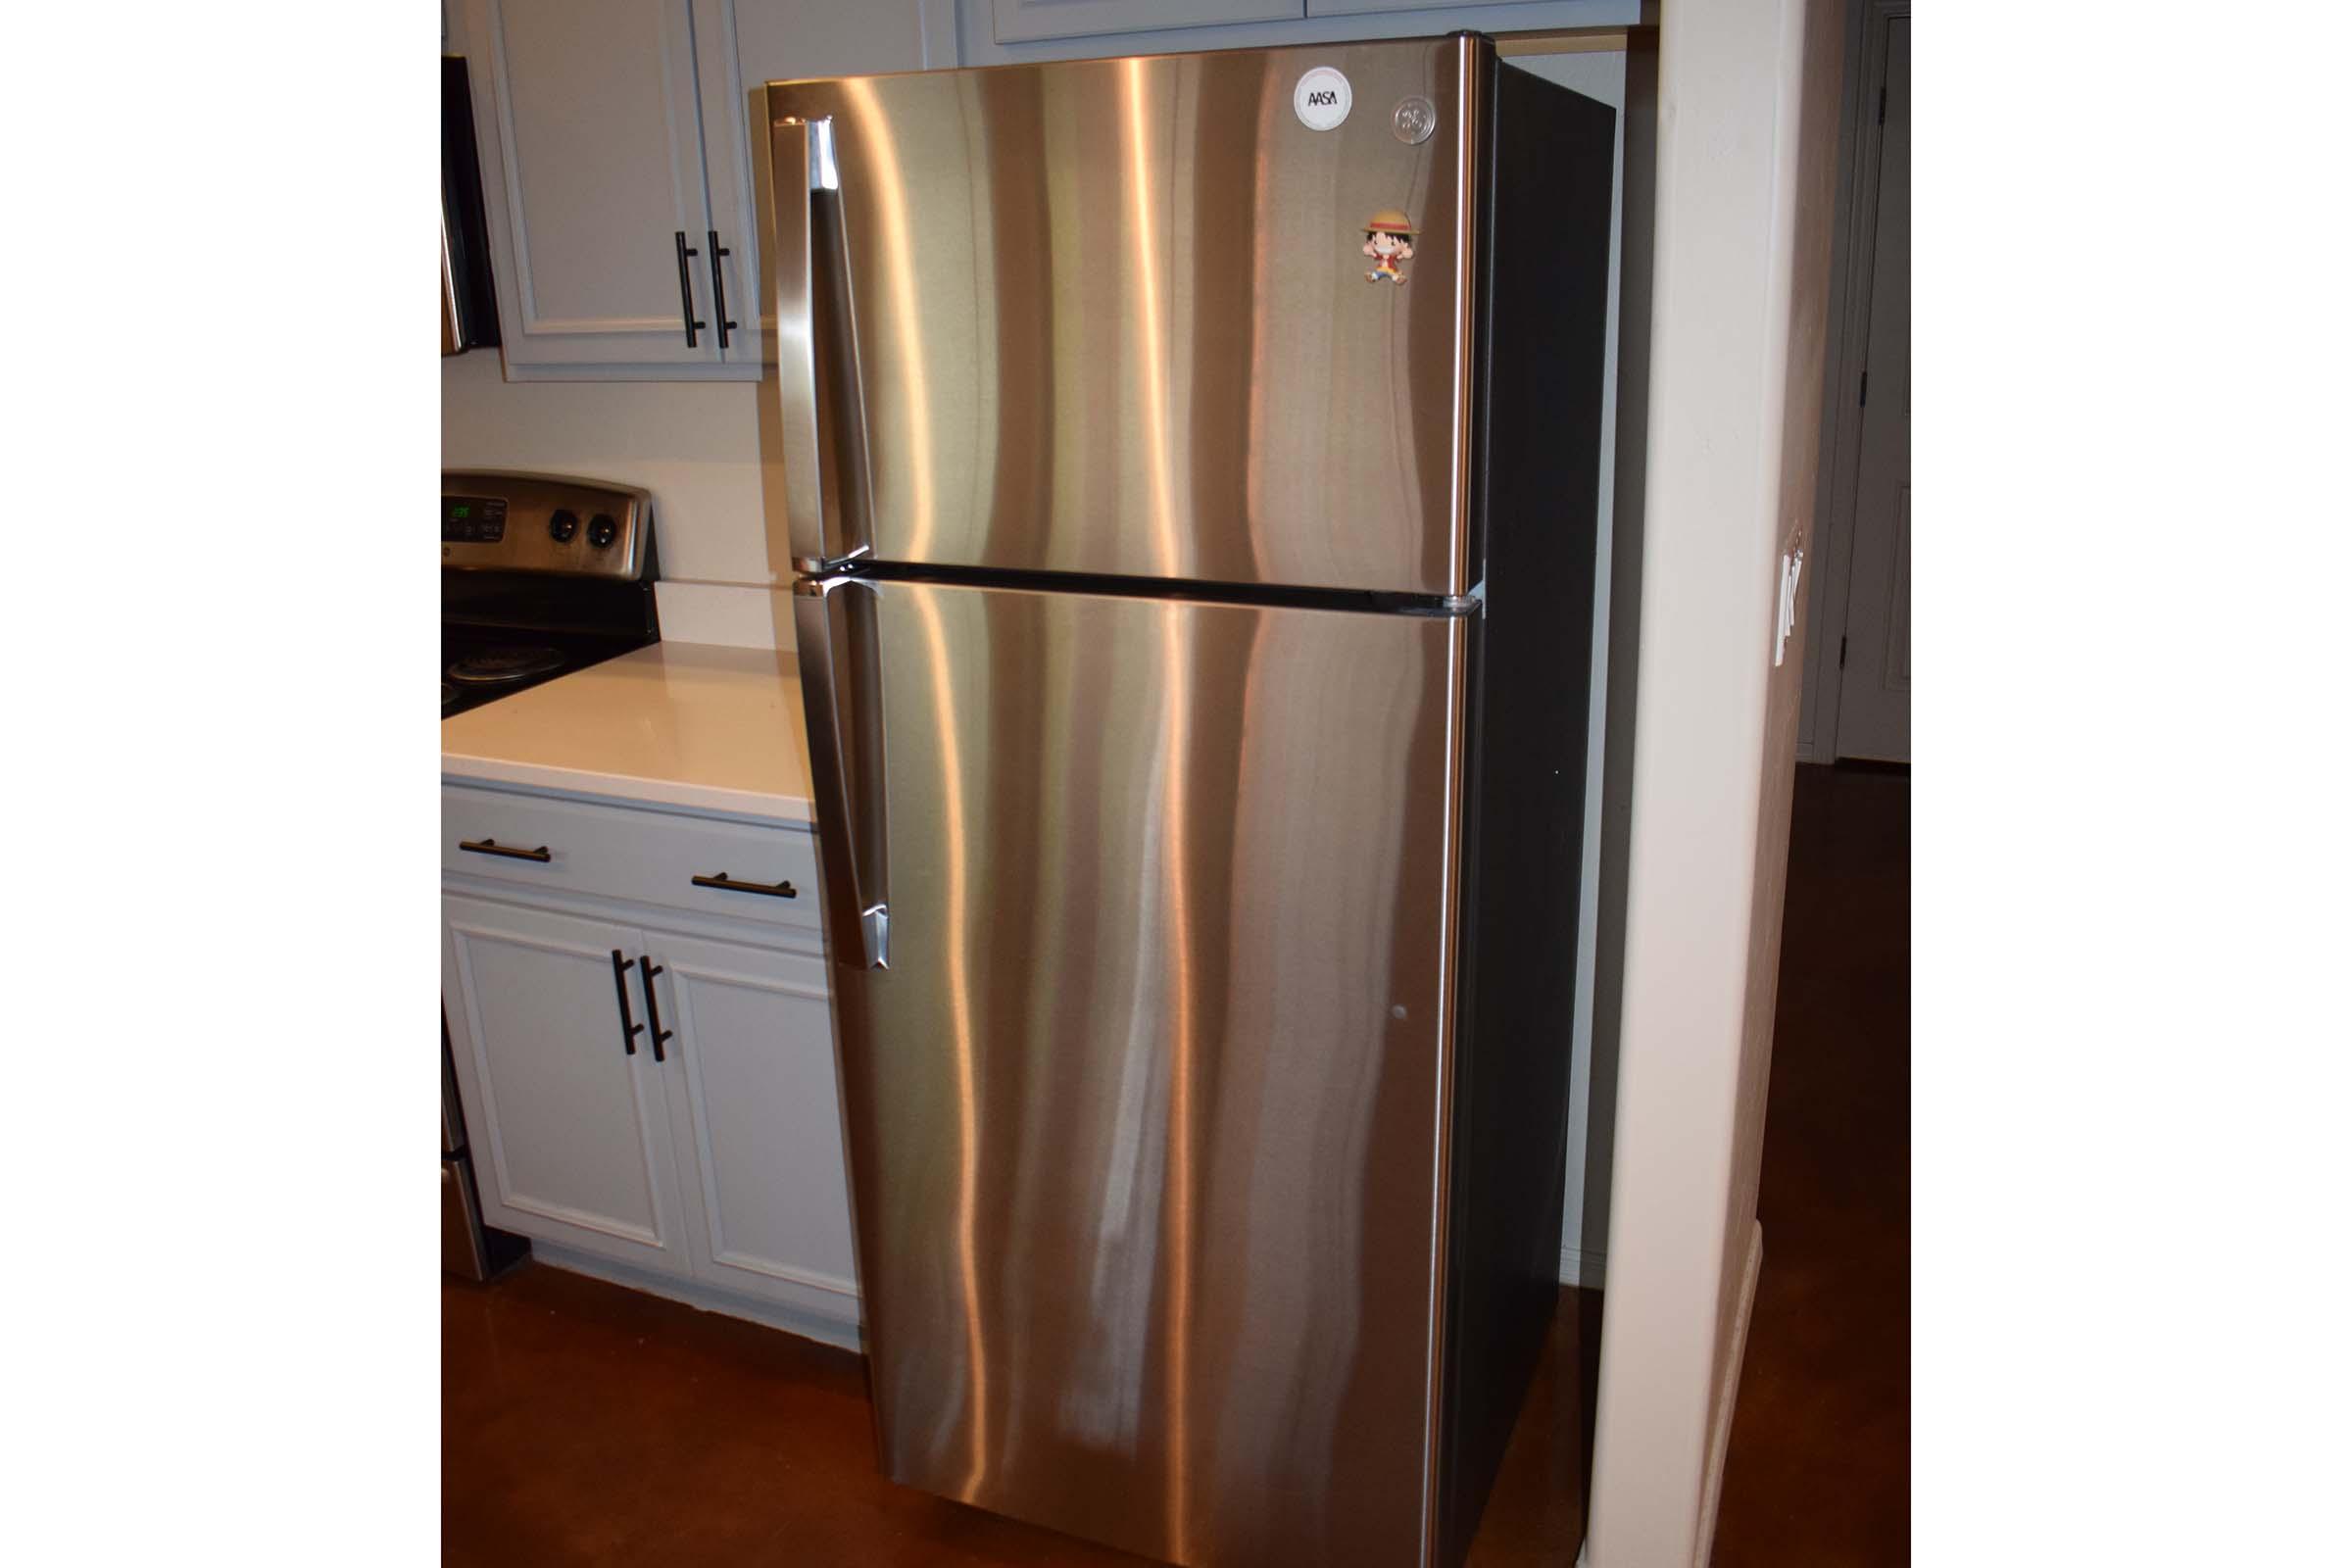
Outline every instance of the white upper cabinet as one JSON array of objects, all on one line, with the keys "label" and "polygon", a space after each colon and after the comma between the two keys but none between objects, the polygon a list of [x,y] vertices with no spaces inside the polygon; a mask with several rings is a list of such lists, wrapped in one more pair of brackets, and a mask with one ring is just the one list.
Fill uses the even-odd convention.
[{"label": "white upper cabinet", "polygon": [[[1305,0],[1305,14],[1311,17],[1342,16],[1383,12],[1435,11],[1446,9],[1436,0]],[[1546,0],[1477,0],[1483,6],[1546,3]],[[1549,0],[1556,8],[1557,0]]]},{"label": "white upper cabinet", "polygon": [[[700,378],[758,375],[757,333],[740,336],[724,321],[746,319],[751,196],[736,138],[720,146],[717,171],[707,168],[706,106],[699,86],[729,46],[730,19],[721,0],[466,0],[465,43],[472,78],[505,361],[510,378]],[[733,81],[731,64],[715,79]]]},{"label": "white upper cabinet", "polygon": [[1311,9],[1303,0],[993,0],[994,39],[1002,43],[1254,22],[1298,20]]},{"label": "white upper cabinet", "polygon": [[839,0],[716,0],[731,11],[744,97],[769,80],[902,72],[956,66],[955,0],[869,0],[862,4],[844,4]]},{"label": "white upper cabinet", "polygon": [[755,204],[755,219],[738,253],[744,275],[755,280],[756,308],[750,300],[735,313],[755,336],[753,353],[773,364],[774,293],[760,262],[760,236],[771,232],[767,172],[769,151],[760,98],[767,81],[951,68],[957,63],[955,0],[871,0],[862,4],[843,4],[838,0],[701,0],[716,17],[702,32],[714,38],[723,30],[731,42],[724,60],[706,54],[705,84],[734,81],[732,98],[705,86],[705,121],[712,192],[733,188],[724,181],[741,179],[741,200]]}]

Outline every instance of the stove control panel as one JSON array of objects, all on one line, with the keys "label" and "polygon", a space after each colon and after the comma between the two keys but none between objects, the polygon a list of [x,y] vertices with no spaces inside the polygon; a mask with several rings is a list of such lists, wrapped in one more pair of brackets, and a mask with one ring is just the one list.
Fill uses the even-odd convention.
[{"label": "stove control panel", "polygon": [[634,580],[649,575],[653,564],[651,497],[644,489],[555,475],[488,470],[444,470],[441,504],[442,564],[450,568],[540,571]]},{"label": "stove control panel", "polygon": [[502,498],[444,494],[442,501],[442,538],[445,543],[498,543],[504,540],[508,503]]}]

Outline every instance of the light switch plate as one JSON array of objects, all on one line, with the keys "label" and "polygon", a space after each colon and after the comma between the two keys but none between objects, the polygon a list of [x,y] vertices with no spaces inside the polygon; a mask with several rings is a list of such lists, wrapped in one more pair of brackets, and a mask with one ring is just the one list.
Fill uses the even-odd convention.
[{"label": "light switch plate", "polygon": [[1779,600],[1776,621],[1774,667],[1779,668],[1784,664],[1788,637],[1795,623],[1798,585],[1804,561],[1804,550],[1800,546],[1784,552],[1781,558]]}]

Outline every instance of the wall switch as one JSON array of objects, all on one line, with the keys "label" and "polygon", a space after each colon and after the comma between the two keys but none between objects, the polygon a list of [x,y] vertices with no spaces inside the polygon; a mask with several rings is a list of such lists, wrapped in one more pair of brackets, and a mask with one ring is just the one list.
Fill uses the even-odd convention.
[{"label": "wall switch", "polygon": [[1774,667],[1781,667],[1785,661],[1787,642],[1795,622],[1798,584],[1804,560],[1804,550],[1797,548],[1784,553],[1781,559],[1779,601],[1776,625]]}]

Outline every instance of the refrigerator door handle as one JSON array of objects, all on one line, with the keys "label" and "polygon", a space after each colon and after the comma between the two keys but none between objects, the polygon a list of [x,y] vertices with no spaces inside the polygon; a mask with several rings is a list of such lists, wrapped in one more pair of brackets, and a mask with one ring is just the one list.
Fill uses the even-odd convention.
[{"label": "refrigerator door handle", "polygon": [[887,854],[882,783],[883,752],[877,685],[880,667],[876,615],[880,589],[858,578],[798,579],[794,585],[795,625],[819,825],[817,840],[826,921],[835,961],[851,968],[888,968]]},{"label": "refrigerator door handle", "polygon": [[791,555],[798,569],[817,573],[870,553],[870,530],[862,523],[864,434],[855,320],[846,264],[831,117],[786,117],[772,122],[773,206],[777,240],[774,266],[777,330],[776,347],[786,515]]}]

